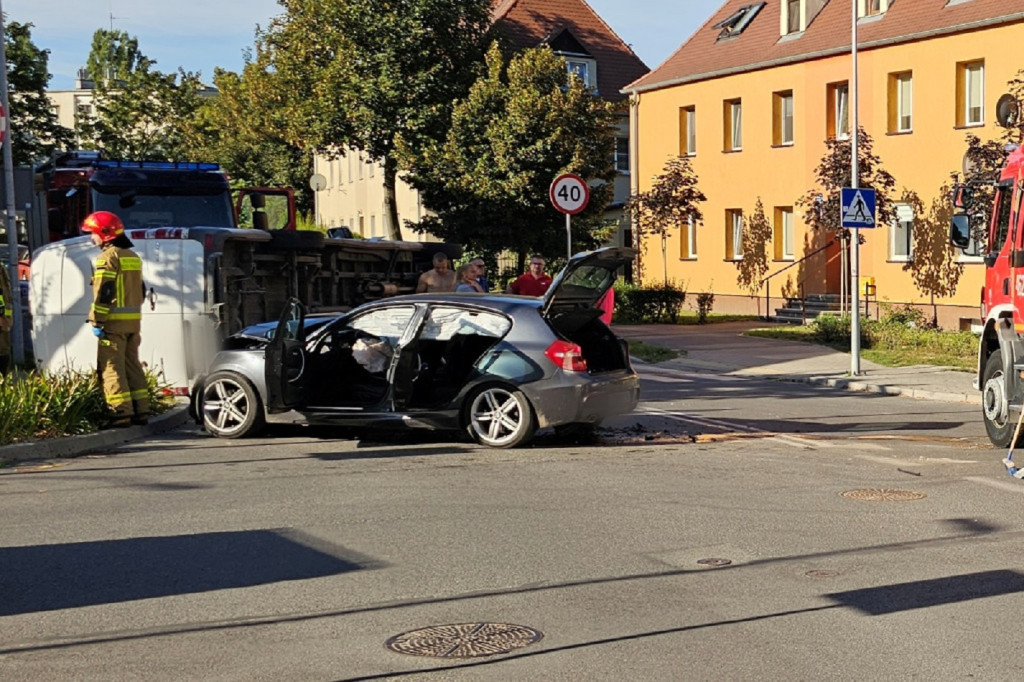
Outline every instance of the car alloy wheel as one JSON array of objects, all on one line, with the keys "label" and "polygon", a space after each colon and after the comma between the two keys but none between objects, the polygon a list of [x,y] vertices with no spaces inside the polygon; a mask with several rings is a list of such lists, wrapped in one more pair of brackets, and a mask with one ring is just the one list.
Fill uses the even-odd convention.
[{"label": "car alloy wheel", "polygon": [[468,432],[478,443],[495,448],[508,448],[524,443],[532,437],[536,429],[532,409],[524,394],[520,391],[500,386],[489,386],[476,391],[468,401]]},{"label": "car alloy wheel", "polygon": [[203,426],[213,435],[223,438],[239,438],[258,433],[264,425],[265,419],[261,402],[254,387],[246,380],[233,372],[221,371],[213,374],[204,383],[202,397]]}]

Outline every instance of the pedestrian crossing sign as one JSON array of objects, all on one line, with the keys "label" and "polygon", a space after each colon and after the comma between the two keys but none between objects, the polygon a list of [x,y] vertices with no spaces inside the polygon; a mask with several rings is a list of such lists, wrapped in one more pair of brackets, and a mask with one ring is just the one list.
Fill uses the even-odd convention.
[{"label": "pedestrian crossing sign", "polygon": [[872,228],[876,227],[875,220],[876,197],[874,189],[856,188],[841,188],[841,224],[843,228]]}]

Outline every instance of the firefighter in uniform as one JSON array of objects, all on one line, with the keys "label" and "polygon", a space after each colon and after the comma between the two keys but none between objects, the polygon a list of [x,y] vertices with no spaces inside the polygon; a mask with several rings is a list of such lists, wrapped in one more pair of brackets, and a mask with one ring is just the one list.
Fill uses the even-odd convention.
[{"label": "firefighter in uniform", "polygon": [[141,258],[131,250],[133,244],[124,233],[123,223],[114,213],[98,211],[86,216],[81,231],[91,233],[92,243],[103,250],[95,262],[92,280],[93,301],[87,320],[98,340],[97,367],[105,398],[114,415],[110,426],[124,426],[147,423],[149,414],[148,382],[139,358],[141,311],[144,295]]},{"label": "firefighter in uniform", "polygon": [[0,262],[0,374],[6,374],[10,368],[11,358],[11,331],[13,327],[13,296],[7,267]]}]

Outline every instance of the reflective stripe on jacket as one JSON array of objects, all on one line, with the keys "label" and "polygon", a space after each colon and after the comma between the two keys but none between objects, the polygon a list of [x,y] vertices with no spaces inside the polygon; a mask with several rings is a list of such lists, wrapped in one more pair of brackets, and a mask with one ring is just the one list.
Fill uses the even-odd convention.
[{"label": "reflective stripe on jacket", "polygon": [[111,245],[106,245],[94,264],[94,271],[92,281],[93,301],[88,318],[91,324],[113,331],[139,331],[141,323],[141,309],[144,297],[144,284],[142,278],[142,261],[132,250]]}]

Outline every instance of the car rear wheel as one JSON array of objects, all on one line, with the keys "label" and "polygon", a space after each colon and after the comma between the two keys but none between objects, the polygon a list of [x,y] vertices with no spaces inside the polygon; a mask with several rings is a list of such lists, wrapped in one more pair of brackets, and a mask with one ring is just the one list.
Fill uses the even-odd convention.
[{"label": "car rear wheel", "polygon": [[213,374],[204,382],[202,408],[203,424],[207,431],[220,438],[238,438],[258,434],[265,426],[265,417],[261,401],[255,389],[248,380],[233,372],[221,371]]},{"label": "car rear wheel", "polygon": [[480,444],[496,448],[511,448],[526,442],[532,437],[536,430],[536,425],[532,409],[524,394],[518,390],[501,386],[487,386],[473,393],[467,401],[467,431]]}]

